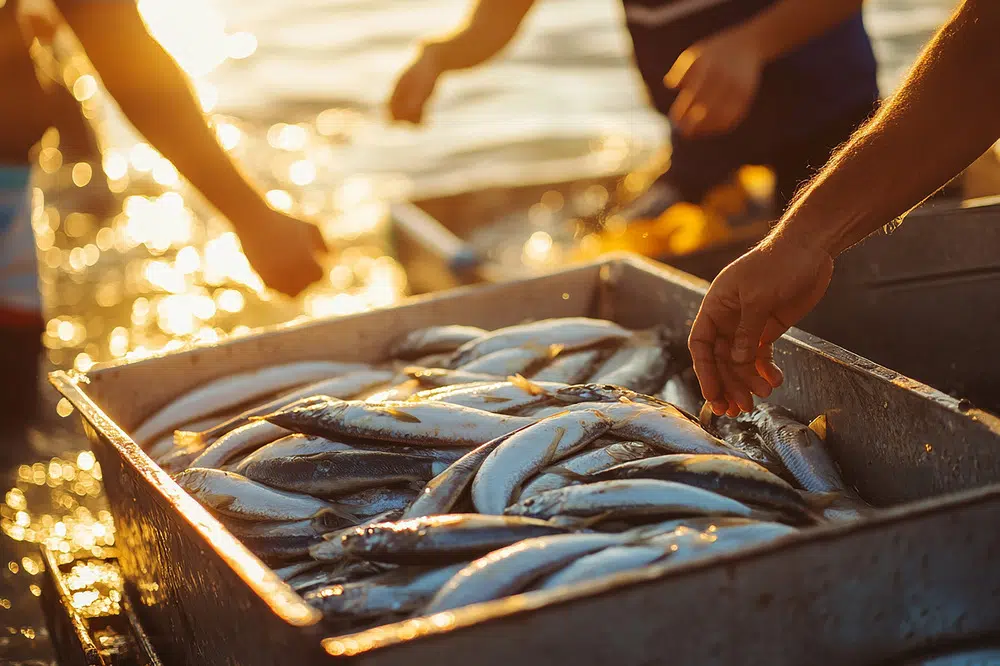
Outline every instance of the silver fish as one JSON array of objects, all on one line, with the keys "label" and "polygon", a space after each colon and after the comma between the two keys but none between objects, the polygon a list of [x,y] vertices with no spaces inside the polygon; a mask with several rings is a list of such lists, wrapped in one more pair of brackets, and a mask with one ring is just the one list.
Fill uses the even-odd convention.
[{"label": "silver fish", "polygon": [[422,611],[422,615],[430,615],[468,605],[493,600],[521,592],[536,580],[581,557],[621,542],[621,538],[616,535],[600,534],[570,534],[539,537],[522,541],[490,553],[474,561],[454,575],[439,591]]},{"label": "silver fish", "polygon": [[671,403],[665,402],[655,397],[640,393],[630,389],[610,384],[589,383],[566,386],[551,393],[553,399],[566,404],[576,404],[589,402],[600,403],[634,403],[660,409],[675,415],[685,418],[694,423],[700,423],[696,417],[681,410]]},{"label": "silver fish", "polygon": [[232,375],[208,382],[180,396],[162,408],[131,433],[134,440],[141,443],[155,440],[160,434],[169,432],[186,423],[243,405],[252,400],[264,398],[292,388],[349,372],[367,369],[365,365],[340,363],[324,361],[307,361],[265,367],[258,370]]},{"label": "silver fish", "polygon": [[390,511],[397,511],[401,512],[412,503],[417,496],[417,491],[406,488],[373,488],[338,497],[336,504],[343,511],[360,521]]},{"label": "silver fish", "polygon": [[794,478],[775,455],[770,452],[757,426],[744,420],[745,415],[735,418],[724,416],[718,417],[713,414],[709,403],[704,403],[699,415],[699,420],[707,430],[719,435],[732,449],[741,451],[749,459],[764,467],[774,474],[789,482],[795,482]]},{"label": "silver fish", "polygon": [[316,561],[309,561],[318,567],[298,574],[286,580],[290,587],[301,595],[320,587],[324,586],[350,583],[366,579],[384,572],[391,567],[375,563],[350,559],[345,559],[332,563]]},{"label": "silver fish", "polygon": [[713,532],[700,532],[701,538],[678,549],[663,563],[663,570],[668,570],[689,562],[717,556],[726,553],[745,549],[758,544],[770,542],[797,532],[795,528],[783,524],[767,522],[757,522],[741,526],[723,527]]},{"label": "silver fish", "polygon": [[536,382],[516,377],[509,381],[478,384],[459,385],[449,390],[435,389],[415,394],[409,401],[443,402],[496,413],[511,414],[530,406],[541,403],[550,399],[549,393],[564,385],[552,382]]},{"label": "silver fish", "polygon": [[690,367],[668,378],[656,397],[676,406],[680,409],[692,415],[698,415],[705,402],[692,367]]},{"label": "silver fish", "polygon": [[369,403],[354,401],[339,401],[331,399],[301,408],[288,409],[266,416],[269,422],[295,431],[332,438],[345,436],[430,446],[476,446],[528,424],[532,420],[513,416],[499,415],[445,403],[419,402]]},{"label": "silver fish", "polygon": [[243,520],[219,513],[219,519],[228,530],[239,538],[251,537],[256,538],[307,537],[320,537],[334,530],[343,529],[353,526],[354,521],[329,513],[325,513],[316,517],[299,520],[273,522],[269,521]]},{"label": "silver fish", "polygon": [[640,516],[728,515],[750,517],[755,514],[751,508],[737,501],[712,492],[674,482],[642,479],[605,481],[585,485],[571,486],[543,493],[527,499],[508,508],[504,513],[546,519],[559,515],[586,517],[604,515],[615,518],[627,518]]},{"label": "silver fish", "polygon": [[534,369],[555,357],[560,351],[559,346],[542,346],[531,344],[499,350],[478,358],[457,368],[458,371],[469,373],[478,373],[494,375],[505,377],[516,374],[530,374],[530,370]]},{"label": "silver fish", "polygon": [[450,514],[369,525],[349,531],[342,538],[342,547],[346,553],[362,559],[399,564],[436,564],[445,562],[466,561],[497,549],[528,538],[564,533],[569,531],[541,520],[474,514]]},{"label": "silver fish", "polygon": [[330,440],[323,437],[306,435],[295,433],[283,437],[261,447],[241,460],[234,471],[243,475],[248,466],[254,463],[277,458],[285,458],[295,456],[305,456],[344,450],[356,450],[352,445],[343,442]]},{"label": "silver fish", "polygon": [[415,394],[423,389],[423,385],[417,379],[413,379],[406,376],[397,382],[393,382],[386,388],[366,394],[359,395],[357,399],[372,403],[407,400]]},{"label": "silver fish", "polygon": [[407,568],[389,571],[358,582],[330,586],[311,591],[305,595],[305,600],[320,609],[328,620],[343,616],[354,617],[378,617],[386,614],[415,611],[429,600],[459,571],[468,563],[460,563],[441,568]]},{"label": "silver fish", "polygon": [[643,393],[651,392],[662,386],[668,371],[669,354],[660,341],[658,335],[646,336],[651,339],[641,344],[625,345],[613,354],[593,375],[589,381],[596,383],[616,385]]},{"label": "silver fish", "polygon": [[625,531],[621,534],[633,543],[646,541],[678,531],[713,532],[724,527],[749,525],[761,522],[755,519],[727,516],[689,516],[684,518],[667,520],[661,522],[645,524]]},{"label": "silver fish", "polygon": [[[192,462],[191,466],[205,468],[220,468],[232,459],[250,454],[265,444],[271,442],[270,435],[262,426],[257,429],[248,428],[255,422],[248,422],[230,431],[205,448],[208,439],[201,437],[199,433],[181,432],[175,433],[175,441],[180,445],[199,445],[203,447],[200,455]],[[314,396],[300,398],[281,406],[281,408],[289,408],[295,406],[304,406],[312,403]],[[276,432],[271,429],[266,429],[271,432]]]},{"label": "silver fish", "polygon": [[[220,453],[224,452],[225,460],[233,459],[245,454],[254,452],[264,446],[291,434],[288,430],[261,420],[251,422],[224,435],[212,445]],[[190,466],[197,467],[193,460]],[[207,452],[206,448],[202,453]],[[213,454],[212,458],[217,458]]]},{"label": "silver fish", "polygon": [[298,575],[316,568],[323,565],[321,562],[306,560],[305,561],[297,562],[274,570],[274,573],[281,579],[286,581]]},{"label": "silver fish", "polygon": [[585,350],[561,354],[545,367],[532,375],[532,381],[549,381],[570,384],[586,380],[591,374],[603,354],[603,350]]},{"label": "silver fish", "polygon": [[412,331],[393,344],[390,349],[390,355],[396,358],[405,359],[413,359],[426,355],[452,351],[465,344],[487,335],[488,331],[476,327],[459,325],[447,325],[423,328]]},{"label": "silver fish", "polygon": [[175,481],[196,499],[216,512],[237,518],[249,520],[300,520],[314,517],[325,512],[339,513],[335,505],[309,496],[277,490],[249,480],[239,474],[213,469],[190,468],[173,477]]},{"label": "silver fish", "polygon": [[[631,440],[643,441],[668,453],[689,453],[730,455],[745,457],[742,453],[730,448],[722,441],[709,434],[702,427],[674,409],[658,408],[647,405],[631,403],[608,403],[595,407],[615,423],[611,431],[616,435]],[[579,403],[573,407],[583,409],[594,407],[594,403]]]},{"label": "silver fish", "polygon": [[598,448],[584,451],[562,461],[557,465],[546,469],[527,483],[521,491],[518,499],[522,500],[546,491],[560,488],[582,482],[581,477],[598,473],[623,463],[655,455],[657,451],[642,442],[615,442]]},{"label": "silver fish", "polygon": [[392,509],[375,515],[363,521],[356,525],[329,532],[323,535],[323,541],[310,548],[310,555],[314,560],[338,562],[348,556],[343,549],[341,540],[344,535],[358,528],[373,524],[398,520],[402,515],[402,509]]},{"label": "silver fish", "polygon": [[544,345],[558,344],[568,351],[594,346],[605,342],[626,340],[633,336],[631,332],[610,321],[580,317],[567,317],[542,320],[530,323],[498,329],[477,340],[464,343],[455,353],[453,366],[457,367],[497,350],[519,346],[529,343]]},{"label": "silver fish", "polygon": [[[174,440],[175,432],[168,432],[149,444],[143,444],[143,449],[151,459],[156,460],[165,456],[173,452],[178,448]],[[183,428],[194,430],[206,429],[218,423],[223,419],[218,416],[205,418],[184,425]],[[181,447],[187,451],[189,447]],[[199,451],[201,447],[196,447]]]},{"label": "silver fish", "polygon": [[489,374],[439,368],[428,368],[416,366],[409,366],[403,371],[410,377],[425,387],[443,387],[463,384],[504,381],[507,377]]},{"label": "silver fish", "polygon": [[477,511],[486,514],[502,514],[526,479],[559,460],[579,450],[608,431],[612,424],[602,413],[595,410],[581,410],[548,417],[512,436],[495,449],[483,463],[472,484],[472,498]]},{"label": "silver fish", "polygon": [[251,462],[242,469],[247,478],[275,488],[329,498],[373,488],[406,485],[420,487],[447,467],[447,463],[438,463],[430,459],[380,451],[348,450]]},{"label": "silver fish", "polygon": [[[372,369],[359,372],[355,372],[314,383],[284,394],[268,402],[244,411],[238,415],[210,428],[200,431],[181,430],[175,433],[175,441],[180,445],[210,442],[233,430],[250,422],[252,417],[268,414],[313,396],[324,395],[341,399],[349,399],[372,387],[383,384],[390,380],[395,374],[390,371]],[[216,447],[210,447],[211,453],[197,466],[206,467],[220,467],[238,453],[231,454]]]},{"label": "silver fish", "polygon": [[408,519],[447,513],[451,511],[458,502],[486,459],[492,452],[512,435],[525,429],[530,425],[485,443],[466,454],[426,484],[416,500],[405,510],[404,517]]},{"label": "silver fish", "polygon": [[736,500],[788,513],[810,522],[811,512],[807,503],[791,485],[754,462],[730,456],[709,455],[676,454],[647,458],[623,463],[593,475],[593,480],[603,481],[618,479],[653,479],[679,482],[714,492]]},{"label": "silver fish", "polygon": [[[754,412],[746,416],[746,421],[755,425],[761,434],[763,442],[773,456],[777,457],[804,490],[815,493],[838,492],[856,496],[843,480],[836,464],[827,452],[823,440],[815,430],[795,420],[789,411],[777,405],[764,403],[758,406]],[[813,428],[825,430],[825,421],[817,421]]]}]

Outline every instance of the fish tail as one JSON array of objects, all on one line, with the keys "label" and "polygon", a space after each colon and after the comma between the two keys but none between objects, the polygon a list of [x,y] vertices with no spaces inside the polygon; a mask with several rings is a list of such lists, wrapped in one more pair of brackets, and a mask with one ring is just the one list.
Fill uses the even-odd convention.
[{"label": "fish tail", "polygon": [[549,474],[555,474],[564,478],[582,483],[590,482],[594,480],[592,476],[575,472],[562,466],[557,465],[546,468],[542,473]]}]

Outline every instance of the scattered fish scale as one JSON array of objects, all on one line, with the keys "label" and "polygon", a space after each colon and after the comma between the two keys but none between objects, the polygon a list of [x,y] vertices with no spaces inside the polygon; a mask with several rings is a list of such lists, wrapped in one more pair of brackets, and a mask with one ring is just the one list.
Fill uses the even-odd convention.
[{"label": "scattered fish scale", "polygon": [[293,431],[332,438],[345,436],[428,446],[476,446],[528,424],[532,420],[521,417],[494,414],[461,406],[443,403],[419,402],[370,403],[355,401],[339,401],[330,399],[304,407],[285,410],[266,416],[269,422]]}]

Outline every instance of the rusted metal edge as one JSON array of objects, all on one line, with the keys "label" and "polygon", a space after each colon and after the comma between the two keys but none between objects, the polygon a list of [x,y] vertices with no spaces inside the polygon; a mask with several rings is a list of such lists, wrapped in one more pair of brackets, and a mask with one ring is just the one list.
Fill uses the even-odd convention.
[{"label": "rusted metal edge", "polygon": [[142,626],[132,604],[130,599],[127,594],[122,594],[122,600],[121,604],[123,612],[128,621],[136,646],[141,652],[147,666],[163,666],[163,662],[159,658],[148,635]]},{"label": "rusted metal edge", "polygon": [[306,602],[237,539],[213,516],[200,504],[178,486],[174,480],[148,457],[142,449],[80,389],[77,381],[63,371],[56,371],[49,374],[50,383],[74,406],[89,425],[103,434],[119,450],[123,459],[141,475],[150,486],[175,508],[180,517],[211,545],[220,556],[255,593],[283,620],[294,626],[306,627],[317,624],[322,618],[322,614]]},{"label": "rusted metal edge", "polygon": [[664,579],[682,577],[696,571],[768,557],[818,542],[833,542],[849,534],[877,531],[941,514],[945,514],[1000,498],[1000,485],[956,493],[947,497],[912,502],[902,507],[886,509],[863,521],[844,523],[809,529],[770,542],[676,566],[666,563],[626,572],[560,589],[528,592],[432,615],[393,623],[354,633],[326,638],[321,642],[329,655],[336,657],[348,657],[409,642],[414,639],[441,636],[453,631],[482,623],[603,594],[612,593],[626,588]]},{"label": "rusted metal edge", "polygon": [[85,662],[88,666],[107,666],[97,646],[93,641],[87,623],[71,605],[71,596],[62,577],[58,562],[52,552],[45,545],[38,545],[42,557],[48,579],[58,599],[58,606],[63,611],[79,647],[82,651]]}]

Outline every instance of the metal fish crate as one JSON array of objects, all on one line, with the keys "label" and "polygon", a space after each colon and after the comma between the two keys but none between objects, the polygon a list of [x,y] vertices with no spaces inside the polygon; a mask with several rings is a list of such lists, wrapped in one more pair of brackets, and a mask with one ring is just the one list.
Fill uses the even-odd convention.
[{"label": "metal fish crate", "polygon": [[585,315],[604,317],[635,328],[661,323],[680,329],[688,328],[706,287],[702,280],[632,255],[620,255],[534,279],[459,289],[409,301],[395,308],[277,328],[218,344],[177,351],[136,362],[107,365],[80,376],[56,372],[51,380],[79,411],[100,464],[118,531],[119,562],[126,579],[126,595],[164,663],[204,664],[349,663],[376,664],[649,664],[667,659],[677,664],[873,664],[956,639],[970,640],[1000,632],[1000,529],[1000,436],[1000,421],[986,412],[965,408],[957,400],[801,331],[793,330],[775,346],[787,381],[771,398],[805,421],[820,413],[828,414],[829,445],[848,482],[878,506],[891,507],[871,521],[811,529],[789,539],[662,574],[652,569],[561,591],[530,593],[348,636],[325,637],[318,612],[306,604],[147,457],[126,433],[170,398],[205,381],[271,363],[318,358],[367,361],[383,358],[390,342],[406,331],[433,324],[456,323],[495,328],[535,318]]}]

